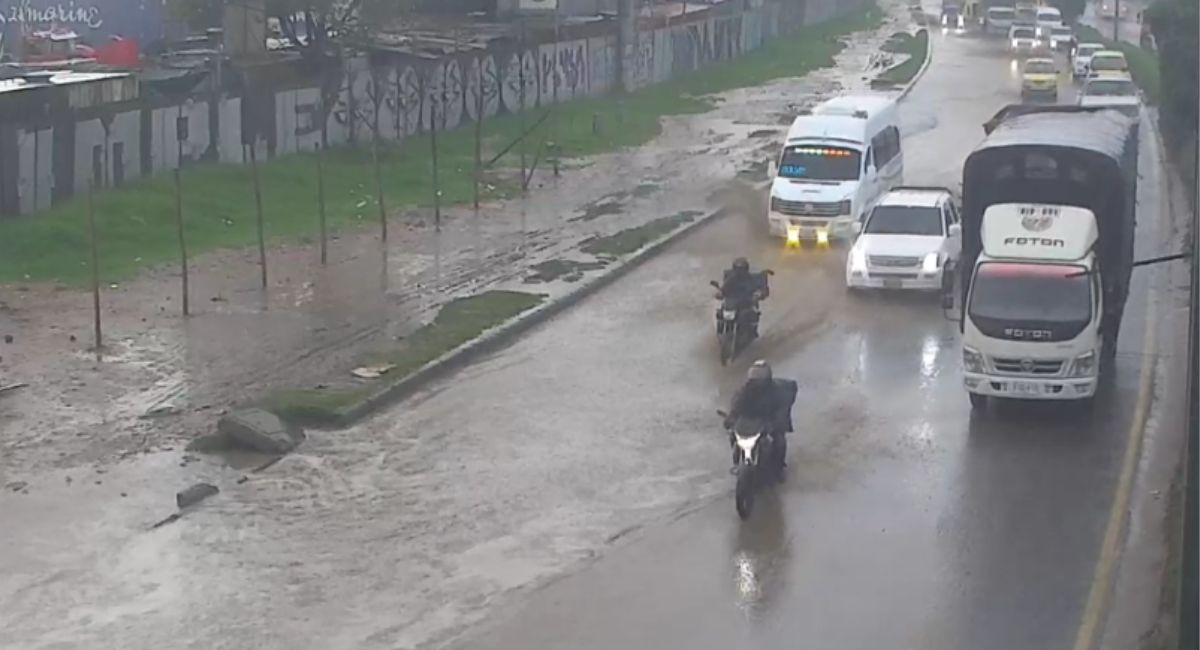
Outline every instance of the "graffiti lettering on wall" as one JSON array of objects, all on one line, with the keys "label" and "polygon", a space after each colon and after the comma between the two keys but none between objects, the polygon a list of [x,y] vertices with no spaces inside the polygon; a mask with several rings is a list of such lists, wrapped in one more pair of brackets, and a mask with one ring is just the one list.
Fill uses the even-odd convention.
[{"label": "graffiti lettering on wall", "polygon": [[[615,34],[559,43],[516,48],[504,47],[428,61],[407,59],[372,68],[366,58],[349,61],[343,73],[301,88],[276,88],[256,83],[218,105],[220,120],[215,131],[206,132],[210,115],[200,105],[185,111],[158,106],[135,109],[117,122],[82,118],[75,124],[75,146],[70,151],[28,138],[20,143],[19,169],[1,168],[0,174],[21,174],[3,183],[32,187],[35,177],[46,176],[42,154],[55,157],[54,168],[68,170],[56,178],[54,200],[65,198],[94,179],[110,186],[122,183],[127,175],[158,172],[178,164],[180,158],[191,160],[215,154],[224,162],[241,163],[242,142],[260,143],[263,156],[309,151],[324,139],[332,146],[364,142],[375,135],[391,141],[429,131],[432,118],[441,131],[479,120],[481,99],[484,118],[549,107],[553,103],[606,93],[619,85],[618,73],[623,69],[634,89],[663,82],[715,62],[734,58],[789,28],[773,5],[761,10],[637,33],[630,50],[632,65],[622,69]],[[109,30],[117,9],[160,4],[157,0],[91,0],[54,5],[54,16],[92,19],[79,8],[102,7],[97,17]],[[47,201],[40,179],[38,192],[22,194],[19,207],[8,195],[0,196],[0,211],[31,210]],[[12,15],[28,20],[33,14],[12,13],[16,8],[50,5],[44,0],[16,0],[22,4],[4,9],[4,25]],[[181,143],[173,126],[186,112],[189,136]],[[152,119],[137,117],[150,110]],[[31,127],[15,125],[25,133]]]},{"label": "graffiti lettering on wall", "polygon": [[72,2],[35,6],[31,0],[23,0],[0,11],[0,28],[9,25],[49,26],[57,24],[69,27],[82,26],[91,29],[100,29],[104,23],[100,8],[95,6],[82,6]]},{"label": "graffiti lettering on wall", "polygon": [[655,82],[655,61],[654,34],[638,34],[633,68],[632,81],[635,88],[640,88]]},{"label": "graffiti lettering on wall", "polygon": [[539,89],[537,61],[533,52],[513,53],[504,67],[501,88],[501,97],[505,110],[513,113],[538,106]]},{"label": "graffiti lettering on wall", "polygon": [[468,116],[473,120],[478,119],[481,99],[484,118],[495,116],[500,110],[501,76],[494,57],[489,55],[471,61],[467,77],[466,107]]}]

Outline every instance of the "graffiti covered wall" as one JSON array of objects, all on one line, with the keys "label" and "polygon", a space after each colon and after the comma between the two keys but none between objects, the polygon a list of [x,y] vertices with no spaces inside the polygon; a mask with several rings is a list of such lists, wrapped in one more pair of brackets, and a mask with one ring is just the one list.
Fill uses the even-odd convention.
[{"label": "graffiti covered wall", "polygon": [[[190,98],[181,106],[114,107],[108,114],[44,128],[0,125],[0,130],[15,129],[15,136],[0,137],[0,146],[13,146],[14,152],[0,152],[19,164],[0,167],[6,186],[15,187],[20,200],[0,207],[0,211],[29,213],[84,189],[93,181],[108,188],[140,175],[164,172],[183,164],[204,160],[246,163],[245,143],[252,143],[260,159],[314,150],[324,139],[332,146],[367,142],[376,134],[389,142],[429,131],[454,129],[477,119],[538,108],[613,91],[620,85],[616,32],[609,35],[522,47],[511,45],[436,59],[399,58],[370,62],[364,57],[348,61],[341,73],[321,86],[279,88],[254,82],[241,97],[226,97],[214,112],[207,97]],[[637,33],[626,64],[634,89],[663,82],[737,57],[784,33],[861,7],[857,0],[809,0],[801,3],[770,3],[739,13],[710,17]]]}]

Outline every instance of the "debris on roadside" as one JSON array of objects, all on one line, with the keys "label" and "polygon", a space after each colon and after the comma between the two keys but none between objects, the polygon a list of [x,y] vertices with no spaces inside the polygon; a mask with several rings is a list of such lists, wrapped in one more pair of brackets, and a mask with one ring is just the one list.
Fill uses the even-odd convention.
[{"label": "debris on roadside", "polygon": [[395,368],[394,364],[379,364],[381,365],[359,367],[350,372],[351,374],[360,379],[376,379],[389,372]]},{"label": "debris on roadside", "polygon": [[184,490],[177,493],[176,498],[177,507],[181,510],[185,509],[219,493],[219,489],[214,485],[206,483],[197,483]]},{"label": "debris on roadside", "polygon": [[201,436],[192,441],[187,447],[189,451],[214,452],[235,449],[243,449],[266,454],[279,455],[289,453],[307,437],[301,427],[284,423],[278,416],[262,409],[255,409],[236,411],[219,419],[216,433]]},{"label": "debris on roadside", "polygon": [[29,385],[26,383],[18,383],[4,386],[0,386],[0,396],[7,394],[19,389],[27,387]]}]

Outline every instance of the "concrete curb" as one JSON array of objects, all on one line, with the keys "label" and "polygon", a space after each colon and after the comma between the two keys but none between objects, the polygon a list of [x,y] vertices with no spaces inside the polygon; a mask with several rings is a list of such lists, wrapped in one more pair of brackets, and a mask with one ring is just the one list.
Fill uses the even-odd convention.
[{"label": "concrete curb", "polygon": [[906,86],[897,97],[896,101],[898,102],[905,98],[915,87],[918,82],[924,75],[930,66],[932,60],[933,44],[932,34],[927,27],[921,27],[917,32],[925,31],[927,34],[927,44],[924,62]]},{"label": "concrete curb", "polygon": [[[611,266],[565,295],[545,303],[489,330],[480,336],[446,353],[395,383],[389,385],[350,408],[338,413],[334,425],[342,427],[349,426],[374,412],[409,396],[426,383],[443,376],[470,363],[481,356],[510,344],[520,335],[557,315],[619,279],[656,255],[668,246],[728,213],[723,207],[680,227]],[[770,185],[769,181],[753,185],[755,190],[764,190]]]}]

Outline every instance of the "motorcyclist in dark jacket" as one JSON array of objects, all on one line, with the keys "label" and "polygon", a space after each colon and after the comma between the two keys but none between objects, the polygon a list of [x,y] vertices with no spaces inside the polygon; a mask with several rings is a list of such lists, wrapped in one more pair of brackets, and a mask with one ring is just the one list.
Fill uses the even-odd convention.
[{"label": "motorcyclist in dark jacket", "polygon": [[768,291],[764,277],[760,273],[751,273],[749,262],[744,258],[736,258],[730,269],[726,270],[720,290],[722,298],[731,302],[737,311],[750,310],[750,319],[751,330],[754,337],[758,337],[758,325],[759,315],[756,306],[756,301],[767,296]]},{"label": "motorcyclist in dark jacket", "polygon": [[786,434],[793,431],[791,416],[791,410],[798,392],[798,384],[792,380],[774,378],[770,365],[765,360],[758,360],[749,368],[747,382],[735,393],[724,424],[727,429],[732,429],[739,418],[751,418],[768,420],[769,426],[768,432],[776,446],[778,460],[786,467]]}]

